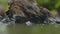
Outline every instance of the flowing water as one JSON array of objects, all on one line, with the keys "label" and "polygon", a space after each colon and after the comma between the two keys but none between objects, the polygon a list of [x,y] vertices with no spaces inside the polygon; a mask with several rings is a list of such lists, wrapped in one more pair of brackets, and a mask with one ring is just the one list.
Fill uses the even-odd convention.
[{"label": "flowing water", "polygon": [[51,25],[53,24],[46,25],[34,24],[30,26],[28,26],[24,24],[19,24],[9,25],[5,23],[3,24],[4,23],[0,23],[0,34],[60,34],[60,25],[55,24]]}]

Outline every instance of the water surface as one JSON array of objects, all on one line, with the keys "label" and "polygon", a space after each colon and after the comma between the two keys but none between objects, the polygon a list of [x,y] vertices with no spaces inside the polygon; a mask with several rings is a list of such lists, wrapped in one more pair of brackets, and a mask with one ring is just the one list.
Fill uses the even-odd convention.
[{"label": "water surface", "polygon": [[27,26],[24,24],[18,24],[12,25],[2,24],[1,22],[0,27],[0,34],[60,34],[60,25],[50,25],[52,24],[48,25],[43,25],[35,24],[31,26]]}]

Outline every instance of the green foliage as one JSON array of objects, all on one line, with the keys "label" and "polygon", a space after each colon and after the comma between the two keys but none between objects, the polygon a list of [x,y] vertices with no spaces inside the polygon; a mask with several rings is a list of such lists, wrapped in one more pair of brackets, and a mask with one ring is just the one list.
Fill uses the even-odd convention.
[{"label": "green foliage", "polygon": [[56,8],[60,7],[60,0],[58,0],[55,6],[55,8]]},{"label": "green foliage", "polygon": [[38,6],[42,6],[47,8],[50,9],[50,10],[55,8],[56,6],[54,5],[58,4],[58,1],[60,0],[37,0]]}]

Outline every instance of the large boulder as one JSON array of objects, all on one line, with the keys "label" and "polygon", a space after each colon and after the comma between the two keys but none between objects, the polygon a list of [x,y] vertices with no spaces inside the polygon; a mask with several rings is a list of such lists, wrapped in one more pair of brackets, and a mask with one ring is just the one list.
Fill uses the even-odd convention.
[{"label": "large boulder", "polygon": [[[44,8],[40,8],[37,6],[37,2],[34,0],[9,0],[9,2],[8,3],[10,8],[8,9],[11,10],[14,16],[15,13],[16,17],[16,23],[18,21],[22,22],[20,21],[24,22],[26,21],[37,22],[35,23],[40,22],[42,22],[40,23],[44,22],[44,21],[50,14],[48,9]],[[19,19],[20,16],[21,19]]]}]

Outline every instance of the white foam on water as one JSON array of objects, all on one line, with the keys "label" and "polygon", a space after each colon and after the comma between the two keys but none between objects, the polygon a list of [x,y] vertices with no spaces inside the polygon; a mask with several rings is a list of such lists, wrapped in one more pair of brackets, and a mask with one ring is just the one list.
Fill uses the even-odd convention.
[{"label": "white foam on water", "polygon": [[29,21],[28,20],[25,24],[28,26],[32,25],[33,24]]}]

